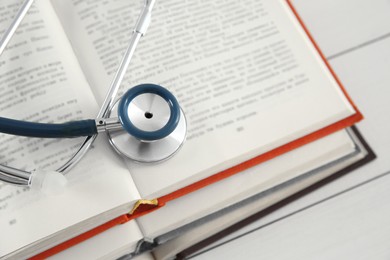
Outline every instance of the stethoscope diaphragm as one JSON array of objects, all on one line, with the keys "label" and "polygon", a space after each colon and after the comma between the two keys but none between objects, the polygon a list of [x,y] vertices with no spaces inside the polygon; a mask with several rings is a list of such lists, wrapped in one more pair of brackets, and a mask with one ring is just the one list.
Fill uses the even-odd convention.
[{"label": "stethoscope diaphragm", "polygon": [[149,163],[162,161],[167,159],[174,155],[180,148],[184,142],[186,137],[186,119],[175,97],[167,90],[160,86],[152,84],[143,84],[132,88],[121,97],[114,105],[109,114],[109,118],[119,118],[124,129],[108,129],[107,132],[110,142],[114,149],[121,155],[138,162],[145,162]]}]

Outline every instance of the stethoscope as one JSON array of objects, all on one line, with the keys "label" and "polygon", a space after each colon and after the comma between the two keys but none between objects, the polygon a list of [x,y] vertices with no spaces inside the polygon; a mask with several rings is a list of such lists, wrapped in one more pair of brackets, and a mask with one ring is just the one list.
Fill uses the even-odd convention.
[{"label": "stethoscope", "polygon": [[[96,119],[76,121],[60,124],[47,124],[27,122],[4,118],[0,118],[0,132],[15,135],[45,138],[61,138],[86,137],[83,143],[73,156],[65,164],[54,172],[62,174],[70,170],[85,155],[100,132],[106,132],[113,148],[121,155],[134,161],[151,163],[163,161],[174,155],[184,143],[186,135],[186,120],[183,112],[173,94],[161,86],[153,84],[143,84],[130,88],[119,100],[115,99],[120,86],[140,38],[145,34],[151,19],[151,12],[156,0],[145,0],[143,8],[134,28],[129,44],[115,75],[105,99]],[[35,179],[42,178],[42,171],[25,171],[0,164],[0,180],[9,183],[24,186],[29,186],[33,184]],[[0,56],[31,6],[34,0],[26,0],[20,8],[11,25],[5,33],[0,42]]]}]

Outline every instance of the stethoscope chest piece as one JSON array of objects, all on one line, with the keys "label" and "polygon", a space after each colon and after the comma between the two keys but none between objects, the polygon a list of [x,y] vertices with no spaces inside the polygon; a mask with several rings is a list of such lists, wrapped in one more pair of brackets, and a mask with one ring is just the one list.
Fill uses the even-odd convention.
[{"label": "stethoscope chest piece", "polygon": [[107,129],[107,133],[111,144],[118,153],[134,161],[151,163],[163,161],[171,157],[178,151],[185,141],[186,135],[186,120],[184,114],[173,95],[168,91],[160,86],[152,84],[143,84],[132,88],[121,97],[114,105],[110,113],[109,118],[119,118],[124,129]]}]

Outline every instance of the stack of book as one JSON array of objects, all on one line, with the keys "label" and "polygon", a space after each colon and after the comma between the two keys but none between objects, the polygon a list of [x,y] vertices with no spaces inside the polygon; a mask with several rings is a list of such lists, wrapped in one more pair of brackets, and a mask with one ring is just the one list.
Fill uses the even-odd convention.
[{"label": "stack of book", "polygon": [[[363,117],[326,61],[291,3],[285,0],[219,1],[215,2],[167,0],[156,3],[151,28],[141,42],[124,83],[122,92],[133,85],[144,83],[162,84],[176,95],[186,114],[188,125],[187,141],[175,157],[159,164],[148,165],[125,161],[114,153],[104,135],[99,137],[90,153],[68,175],[69,184],[63,190],[49,194],[0,183],[0,258],[24,258],[85,259],[129,257],[153,250],[153,257],[160,259],[171,258],[192,245],[199,245],[201,241],[254,214],[281,205],[320,184],[331,180],[374,158],[373,153],[353,125]],[[45,122],[92,117],[96,114],[126,45],[130,30],[140,8],[138,1],[78,1],[42,0],[37,2],[0,60],[1,100],[1,116]],[[52,169],[68,158],[77,147],[80,140],[51,140],[19,138],[3,135],[0,144],[2,162],[11,165]],[[3,0],[0,7],[5,16],[0,22],[1,28],[6,28],[15,8],[14,0]]]}]

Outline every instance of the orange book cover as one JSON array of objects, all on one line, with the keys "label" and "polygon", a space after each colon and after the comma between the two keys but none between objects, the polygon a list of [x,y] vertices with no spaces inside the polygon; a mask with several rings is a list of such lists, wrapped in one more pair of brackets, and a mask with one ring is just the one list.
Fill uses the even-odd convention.
[{"label": "orange book cover", "polygon": [[112,227],[116,226],[154,211],[163,206],[170,201],[195,191],[226,178],[251,167],[269,160],[311,142],[353,125],[364,118],[346,91],[343,85],[331,67],[304,23],[302,19],[299,15],[291,0],[285,0],[297,18],[300,24],[304,30],[338,84],[346,97],[355,110],[356,113],[344,119],[319,130],[265,153],[247,161],[218,173],[161,197],[157,199],[155,204],[141,204],[130,214],[124,215],[114,219],[102,225],[58,245],[31,258],[32,259],[44,259],[70,247],[82,242],[98,234],[103,232]]}]

